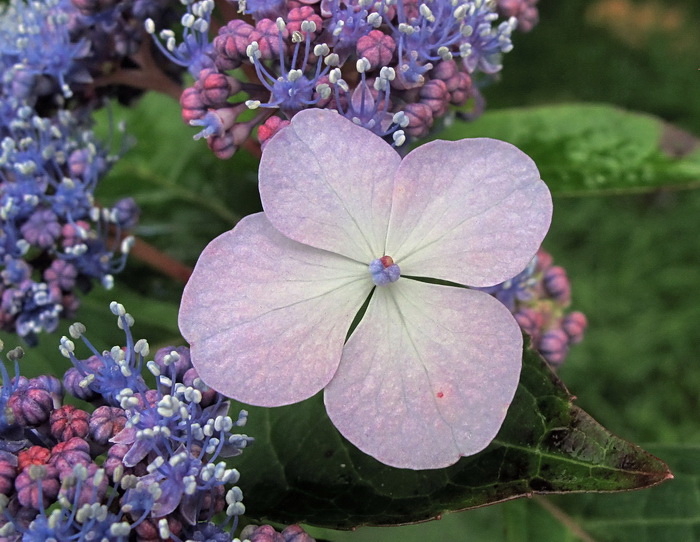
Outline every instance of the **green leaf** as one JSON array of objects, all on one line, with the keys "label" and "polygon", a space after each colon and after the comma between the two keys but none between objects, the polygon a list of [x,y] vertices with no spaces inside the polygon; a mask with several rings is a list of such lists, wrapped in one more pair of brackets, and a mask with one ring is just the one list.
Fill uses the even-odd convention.
[{"label": "green leaf", "polygon": [[535,540],[539,542],[670,542],[700,540],[700,445],[668,445],[652,444],[649,449],[667,460],[676,478],[658,486],[642,492],[620,492],[612,494],[575,494],[551,496],[539,496],[532,499],[522,499],[466,512],[445,515],[442,520],[393,528],[362,528],[353,533],[309,527],[308,532],[313,536],[337,542],[372,542],[379,540],[386,542],[423,542],[427,540],[468,540],[472,542],[523,542]]},{"label": "green leaf", "polygon": [[649,191],[661,187],[700,187],[700,151],[696,150],[698,142],[694,137],[673,127],[650,115],[630,112],[609,105],[589,104],[572,104],[526,108],[518,108],[489,111],[474,122],[457,121],[443,131],[437,134],[437,138],[452,140],[471,137],[487,137],[499,139],[512,143],[532,157],[554,195],[586,195],[596,193],[624,193]]},{"label": "green leaf", "polygon": [[133,196],[143,212],[134,234],[179,260],[193,265],[205,245],[219,234],[232,228],[241,217],[260,210],[257,182],[258,160],[244,150],[239,150],[230,160],[220,160],[213,155],[203,140],[192,140],[198,129],[183,123],[179,104],[170,98],[150,92],[129,108],[114,104],[109,110],[100,110],[98,117],[105,140],[110,137],[106,126],[110,117],[124,122],[128,140],[132,138],[136,142],[115,165],[100,185],[97,196],[102,203],[109,203],[121,197]]},{"label": "green leaf", "polygon": [[671,475],[664,463],[632,444],[615,437],[572,403],[572,397],[537,354],[526,348],[520,385],[500,433],[488,448],[443,470],[417,471],[391,468],[362,453],[340,436],[326,416],[320,394],[302,403],[273,409],[241,407],[250,410],[248,430],[257,440],[234,464],[243,474],[239,484],[245,493],[247,513],[250,517],[283,523],[303,522],[334,528],[350,528],[360,525],[399,524],[427,520],[449,510],[464,509],[537,493],[584,491],[611,491],[641,488],[659,483]]},{"label": "green leaf", "polygon": [[700,540],[700,445],[653,445],[652,450],[666,458],[673,469],[675,478],[669,482],[648,491],[615,495],[583,495],[567,498],[561,496],[548,501],[597,542],[618,542],[623,541],[646,542],[670,542]]}]

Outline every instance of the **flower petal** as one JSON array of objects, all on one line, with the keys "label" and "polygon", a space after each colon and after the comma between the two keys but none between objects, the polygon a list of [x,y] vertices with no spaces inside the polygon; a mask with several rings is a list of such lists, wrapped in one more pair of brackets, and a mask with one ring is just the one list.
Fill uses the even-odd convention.
[{"label": "flower petal", "polygon": [[305,244],[347,256],[368,265],[372,259],[383,256],[390,209],[393,178],[400,162],[400,157],[391,146],[365,128],[357,126],[332,110],[308,109],[295,114],[290,125],[271,138],[263,153],[259,171],[261,199],[268,218],[277,229],[290,238]]},{"label": "flower petal", "polygon": [[455,463],[459,458],[479,452],[493,440],[501,426],[518,385],[522,354],[522,335],[513,317],[500,302],[480,291],[424,283],[404,278],[389,286],[376,288],[366,314],[348,341],[338,370],[325,391],[326,408],[333,423],[346,438],[361,450],[388,465],[401,468],[424,469],[441,468]]},{"label": "flower petal", "polygon": [[401,268],[402,275],[438,278],[472,286],[490,286],[511,278],[524,269],[537,251],[550,225],[552,212],[551,196],[534,163],[526,154],[508,143],[491,139],[470,139],[452,142],[434,141],[417,148],[404,158],[396,177],[386,251]]},{"label": "flower petal", "polygon": [[297,402],[313,395],[323,388],[335,373],[350,324],[373,286],[366,267],[344,257],[300,244],[286,238],[271,225],[263,213],[245,217],[234,229],[213,240],[203,252],[184,291],[179,314],[179,327],[191,346],[192,362],[206,384],[225,395],[246,403],[263,406],[276,406]]}]

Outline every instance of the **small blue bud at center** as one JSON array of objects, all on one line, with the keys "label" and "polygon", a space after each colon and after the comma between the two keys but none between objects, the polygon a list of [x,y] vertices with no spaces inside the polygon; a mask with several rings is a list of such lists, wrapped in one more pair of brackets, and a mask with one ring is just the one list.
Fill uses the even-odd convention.
[{"label": "small blue bud at center", "polygon": [[381,286],[396,282],[400,276],[400,269],[398,265],[394,263],[393,259],[389,256],[382,256],[384,257],[372,260],[369,265],[369,270],[372,276],[372,280],[376,285]]}]

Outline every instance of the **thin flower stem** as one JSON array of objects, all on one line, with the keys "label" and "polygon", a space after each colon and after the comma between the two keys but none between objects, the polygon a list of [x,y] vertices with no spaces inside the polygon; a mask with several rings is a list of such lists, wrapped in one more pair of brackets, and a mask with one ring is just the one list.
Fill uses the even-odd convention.
[{"label": "thin flower stem", "polygon": [[164,94],[179,102],[180,96],[183,90],[181,84],[174,80],[165,73],[154,59],[151,52],[152,40],[151,36],[144,32],[141,44],[138,50],[131,58],[139,67],[138,69],[120,69],[113,73],[103,76],[95,81],[96,86],[103,86],[115,84],[121,84],[144,90],[153,90]]},{"label": "thin flower stem", "polygon": [[182,92],[181,86],[161,72],[148,72],[142,69],[121,69],[113,73],[102,77],[95,81],[96,86],[123,85],[143,90],[149,90],[159,92],[168,96],[178,101]]},{"label": "thin flower stem", "polygon": [[135,238],[135,242],[130,254],[137,259],[145,263],[169,277],[185,285],[192,273],[192,268],[164,253],[152,245],[139,238]]},{"label": "thin flower stem", "polygon": [[534,496],[533,501],[544,509],[565,527],[575,536],[579,538],[583,542],[596,542],[596,540],[583,530],[579,524],[570,516],[560,508],[554,504],[544,496]]}]

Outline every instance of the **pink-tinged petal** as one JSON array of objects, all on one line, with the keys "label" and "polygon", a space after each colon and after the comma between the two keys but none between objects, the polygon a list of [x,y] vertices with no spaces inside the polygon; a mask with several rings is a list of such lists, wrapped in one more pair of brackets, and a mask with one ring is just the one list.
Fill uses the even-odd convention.
[{"label": "pink-tinged petal", "polygon": [[360,450],[391,466],[414,469],[441,468],[455,463],[460,457],[475,454],[483,449],[493,440],[501,426],[518,385],[522,354],[522,335],[513,317],[500,302],[480,291],[424,283],[404,278],[389,286],[376,288],[366,314],[346,344],[339,369],[325,390],[325,403],[330,418],[341,433]]},{"label": "pink-tinged petal", "polygon": [[246,403],[263,406],[276,406],[297,402],[312,396],[324,387],[332,377],[340,360],[344,341],[351,322],[373,286],[366,267],[347,258],[300,244],[283,236],[272,226],[262,212],[245,218],[232,230],[216,238],[204,250],[184,291],[179,314],[179,325],[183,335],[191,346],[191,359],[200,376],[206,384],[225,395]]},{"label": "pink-tinged petal", "polygon": [[400,157],[391,146],[365,128],[359,127],[332,110],[310,109],[296,113],[288,127],[284,128],[269,141],[263,153],[259,170],[260,191],[264,209],[269,219],[278,230],[290,238],[305,244],[340,254],[367,264],[373,259],[383,256],[390,209],[393,178],[400,163]]},{"label": "pink-tinged petal", "polygon": [[552,212],[551,196],[534,163],[526,154],[508,143],[491,139],[470,139],[452,142],[434,141],[417,148],[404,158],[396,177],[386,251],[401,268],[402,275],[438,278],[471,286],[490,286],[511,278],[524,269],[537,251],[550,225]]}]

